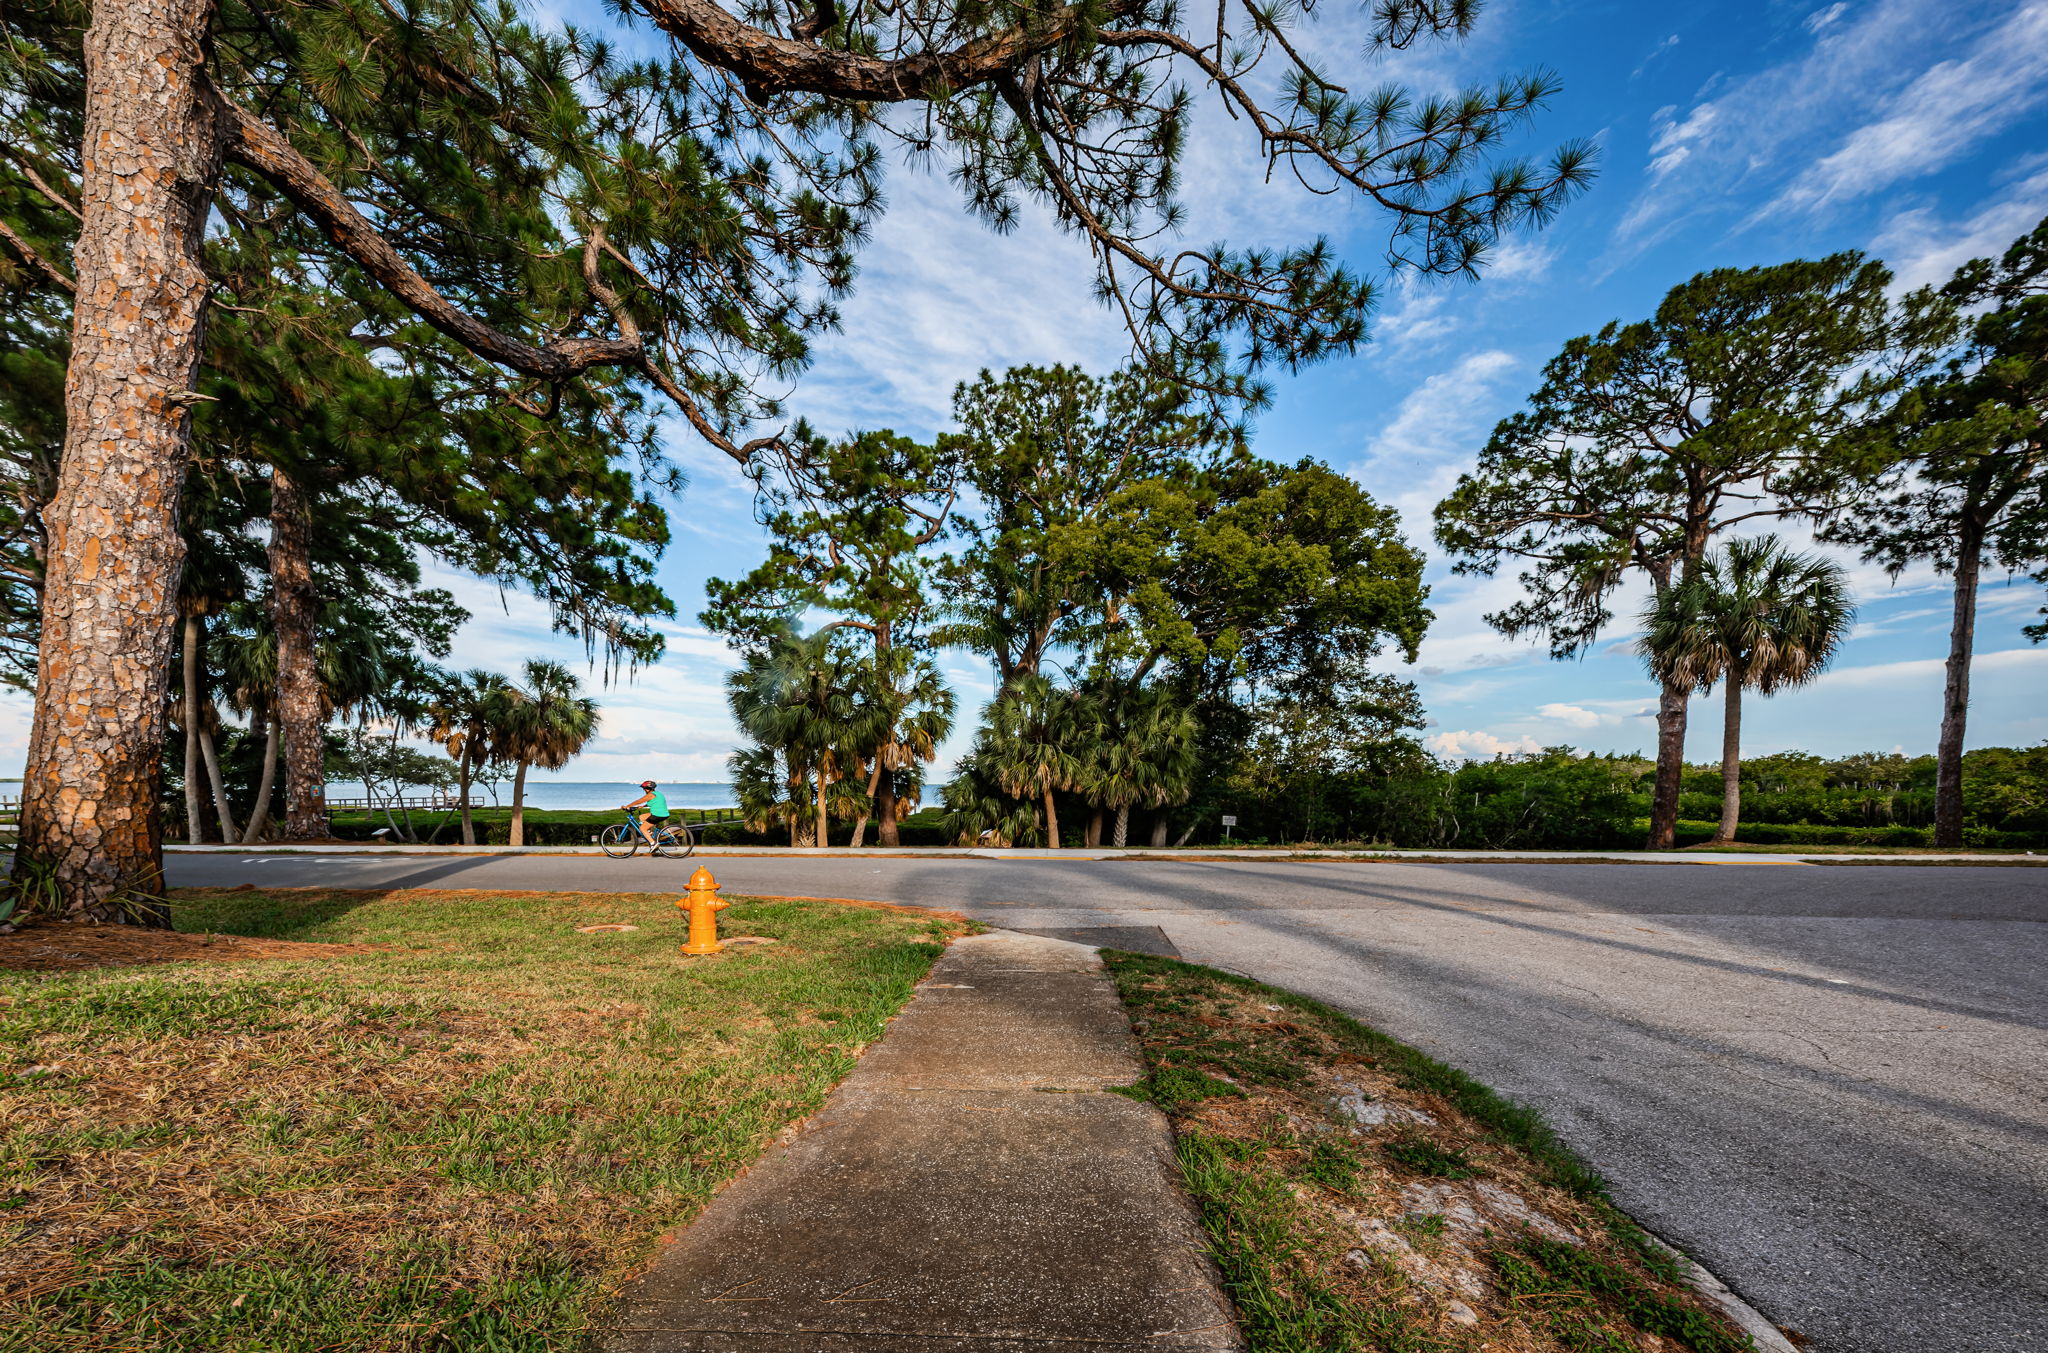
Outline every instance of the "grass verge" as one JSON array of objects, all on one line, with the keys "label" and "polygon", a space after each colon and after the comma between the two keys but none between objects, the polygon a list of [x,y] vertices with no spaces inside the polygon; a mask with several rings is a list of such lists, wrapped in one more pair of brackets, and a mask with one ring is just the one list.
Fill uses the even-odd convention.
[{"label": "grass verge", "polygon": [[[173,900],[181,931],[241,936],[251,959],[0,974],[0,1347],[9,1350],[566,1350],[582,1345],[610,1290],[784,1128],[813,1111],[905,1000],[957,924],[885,909],[735,898],[723,930],[775,940],[706,959],[680,959],[673,895],[183,890]],[[0,942],[83,956],[85,927],[41,925]],[[578,933],[592,923],[624,923],[638,930]]]},{"label": "grass verge", "polygon": [[1143,1046],[1149,1075],[1126,1092],[1160,1105],[1175,1121],[1180,1163],[1253,1353],[1676,1353],[1734,1353],[1754,1347],[1749,1338],[1682,1280],[1676,1261],[1613,1206],[1602,1183],[1528,1108],[1506,1100],[1471,1078],[1314,1001],[1224,973],[1147,955],[1104,954]]}]

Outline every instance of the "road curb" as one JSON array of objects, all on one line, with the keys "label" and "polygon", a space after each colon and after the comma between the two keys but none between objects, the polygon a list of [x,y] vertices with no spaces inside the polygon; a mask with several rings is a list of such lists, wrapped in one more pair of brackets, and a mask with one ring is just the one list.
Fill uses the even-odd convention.
[{"label": "road curb", "polygon": [[1683,1252],[1652,1234],[1650,1239],[1673,1256],[1690,1285],[1710,1300],[1748,1334],[1760,1353],[1800,1353],[1778,1327],[1737,1294],[1715,1275]]}]

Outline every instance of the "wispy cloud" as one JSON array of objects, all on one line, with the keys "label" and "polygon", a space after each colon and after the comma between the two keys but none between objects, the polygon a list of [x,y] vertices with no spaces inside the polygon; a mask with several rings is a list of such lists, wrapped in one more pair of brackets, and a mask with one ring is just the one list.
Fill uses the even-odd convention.
[{"label": "wispy cloud", "polygon": [[1649,157],[1637,196],[1615,229],[1614,240],[1626,255],[1693,223],[1700,212],[1743,211],[1743,203],[1770,202],[1744,214],[1751,221],[1868,195],[1950,164],[2040,105],[2048,72],[2048,3],[2024,0],[1964,10],[1946,0],[1879,0],[1855,10],[1838,5],[1817,10],[1805,25],[1812,38],[1798,57],[1715,85],[1712,96],[1653,113]]}]

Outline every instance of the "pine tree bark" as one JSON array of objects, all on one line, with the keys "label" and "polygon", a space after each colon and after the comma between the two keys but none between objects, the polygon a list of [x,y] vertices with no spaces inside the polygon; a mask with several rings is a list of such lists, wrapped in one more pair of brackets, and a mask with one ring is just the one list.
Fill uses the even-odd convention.
[{"label": "pine tree bark", "polygon": [[182,717],[184,729],[183,786],[186,814],[188,844],[197,845],[204,841],[199,740],[199,682],[200,618],[195,611],[184,616],[182,627]]},{"label": "pine tree bark", "polygon": [[46,869],[67,917],[169,924],[167,906],[123,906],[121,894],[162,894],[161,761],[165,695],[177,618],[176,589],[184,556],[177,506],[189,459],[191,395],[202,350],[209,288],[201,257],[206,216],[218,185],[222,149],[217,104],[203,74],[215,0],[98,0],[83,46],[86,81],[72,349],[65,394],[67,424],[56,492],[43,515],[48,551],[34,721],[24,777],[19,863]]},{"label": "pine tree bark", "polygon": [[1713,840],[1718,844],[1731,843],[1735,840],[1740,812],[1740,745],[1742,692],[1744,687],[1743,673],[1732,668],[1724,676],[1724,722],[1721,766],[1723,783],[1723,800],[1719,823]]},{"label": "pine tree bark", "polygon": [[1658,748],[1650,829],[1646,849],[1669,850],[1674,846],[1684,768],[1684,757],[1690,688],[1682,684],[1666,682],[1661,690],[1657,718]]},{"label": "pine tree bark", "polygon": [[265,726],[265,749],[263,767],[250,819],[241,836],[243,844],[252,844],[260,840],[269,823],[269,815],[279,757],[279,731],[275,719],[265,714],[263,721]]},{"label": "pine tree bark", "polygon": [[1937,750],[1937,776],[1933,843],[1938,847],[1957,848],[1964,842],[1963,761],[1978,592],[1982,565],[1983,527],[1974,516],[1965,516],[1958,540],[1950,649],[1946,663],[1943,713]]},{"label": "pine tree bark", "polygon": [[282,731],[286,812],[282,835],[287,841],[324,838],[328,832],[324,787],[324,714],[315,645],[316,593],[310,565],[311,535],[310,507],[295,480],[281,468],[272,468],[271,539],[268,554],[271,588],[270,610],[277,646],[277,689],[274,715]]}]

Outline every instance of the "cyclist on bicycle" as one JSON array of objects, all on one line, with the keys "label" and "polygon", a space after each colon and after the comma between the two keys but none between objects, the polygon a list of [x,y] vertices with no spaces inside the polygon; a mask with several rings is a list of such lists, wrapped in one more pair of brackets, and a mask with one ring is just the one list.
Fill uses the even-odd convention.
[{"label": "cyclist on bicycle", "polygon": [[640,798],[625,806],[625,810],[632,813],[638,822],[641,834],[651,848],[658,845],[656,833],[669,821],[669,807],[664,794],[657,788],[656,781],[642,781],[640,787],[645,791]]}]

